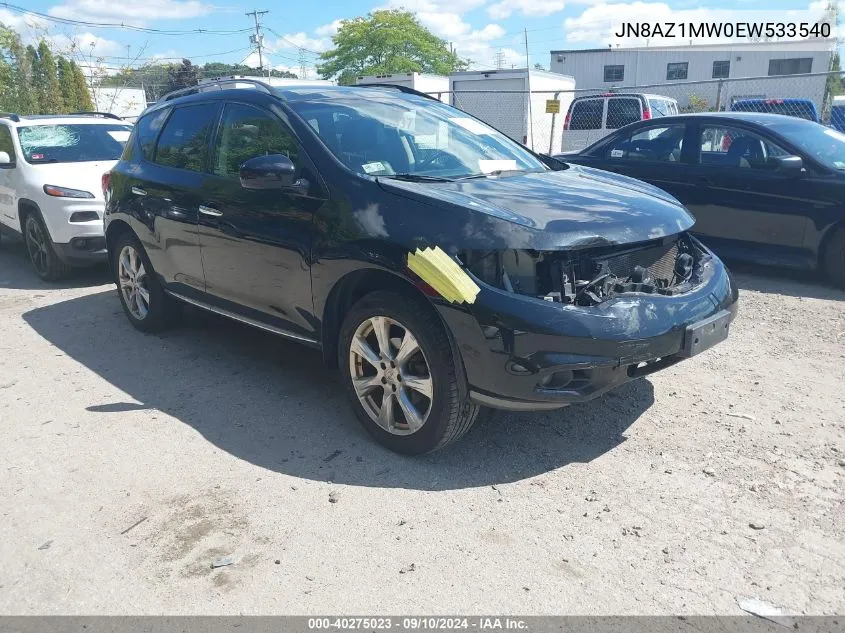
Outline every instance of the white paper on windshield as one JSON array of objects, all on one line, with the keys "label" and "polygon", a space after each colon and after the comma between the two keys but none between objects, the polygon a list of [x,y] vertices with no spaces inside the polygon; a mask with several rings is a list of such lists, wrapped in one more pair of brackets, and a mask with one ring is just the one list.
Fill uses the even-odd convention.
[{"label": "white paper on windshield", "polygon": [[124,143],[128,141],[130,134],[130,130],[118,130],[116,131],[108,131],[107,133],[115,140],[119,142]]},{"label": "white paper on windshield", "polygon": [[502,171],[511,170],[517,170],[517,165],[516,160],[503,159],[501,160],[478,160],[479,170],[483,173],[488,174],[495,171],[504,170]]},{"label": "white paper on windshield", "polygon": [[378,162],[363,163],[362,168],[366,174],[370,174],[387,170],[383,162]]},{"label": "white paper on windshield", "polygon": [[833,163],[836,168],[841,170],[845,170],[845,162],[841,161],[834,161],[834,163]]},{"label": "white paper on windshield", "polygon": [[449,118],[449,121],[477,135],[489,135],[495,133],[492,129],[478,121],[467,117],[456,117],[454,118]]},{"label": "white paper on windshield", "polygon": [[612,149],[609,155],[613,158],[620,158],[624,157],[624,150],[618,149]]},{"label": "white paper on windshield", "polygon": [[838,140],[845,142],[845,135],[835,130],[831,129],[826,129],[824,133]]}]

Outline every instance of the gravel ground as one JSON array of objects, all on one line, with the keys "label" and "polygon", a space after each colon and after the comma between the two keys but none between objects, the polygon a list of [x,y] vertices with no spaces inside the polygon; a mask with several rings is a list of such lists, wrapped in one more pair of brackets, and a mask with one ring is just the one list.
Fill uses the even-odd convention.
[{"label": "gravel ground", "polygon": [[[104,270],[91,270],[62,286],[42,284],[29,272],[21,247],[4,243],[0,257],[0,614],[512,613],[531,614],[738,614],[737,598],[756,597],[792,613],[831,614],[845,612],[845,295],[802,276],[761,276],[759,268],[738,271],[742,307],[728,343],[588,404],[546,414],[501,414],[478,426],[456,447],[418,460],[395,456],[371,442],[345,405],[336,377],[322,368],[317,352],[191,309],[186,325],[161,336],[144,335],[129,327]],[[229,555],[234,564],[213,570],[212,563]]]}]

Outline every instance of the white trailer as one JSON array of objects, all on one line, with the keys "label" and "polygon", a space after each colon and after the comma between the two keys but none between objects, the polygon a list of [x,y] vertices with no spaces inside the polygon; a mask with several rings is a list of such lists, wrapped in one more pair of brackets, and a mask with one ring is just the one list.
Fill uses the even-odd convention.
[{"label": "white trailer", "polygon": [[388,84],[407,87],[433,96],[446,103],[450,102],[448,93],[450,82],[447,76],[413,72],[409,73],[403,73],[380,75],[359,76],[356,80],[356,85]]},{"label": "white trailer", "polygon": [[[539,152],[554,154],[560,152],[564,118],[574,95],[575,81],[573,77],[540,70],[513,69],[509,70],[470,71],[452,73],[449,77],[453,105],[484,121],[513,139]],[[547,112],[547,101],[558,101],[557,112]]]}]

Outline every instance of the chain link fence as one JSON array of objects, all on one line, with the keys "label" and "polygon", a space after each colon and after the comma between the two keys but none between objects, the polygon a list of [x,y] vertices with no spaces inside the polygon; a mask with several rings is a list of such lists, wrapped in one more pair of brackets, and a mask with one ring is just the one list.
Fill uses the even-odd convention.
[{"label": "chain link fence", "polygon": [[435,97],[451,104],[486,122],[515,140],[543,153],[554,153],[580,150],[625,125],[642,119],[697,112],[743,111],[764,112],[800,117],[828,125],[840,118],[832,115],[833,95],[845,91],[845,72],[831,72],[794,75],[718,79],[699,81],[677,81],[655,84],[594,89],[577,88],[570,91],[544,91],[484,90],[431,93]]}]

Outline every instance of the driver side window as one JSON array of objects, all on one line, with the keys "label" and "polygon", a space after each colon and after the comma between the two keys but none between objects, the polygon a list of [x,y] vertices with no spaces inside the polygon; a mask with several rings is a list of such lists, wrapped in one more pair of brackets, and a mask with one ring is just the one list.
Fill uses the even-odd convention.
[{"label": "driver side window", "polygon": [[700,133],[700,161],[702,165],[710,165],[745,169],[774,170],[778,165],[770,159],[789,155],[787,151],[764,138],[752,132],[741,128],[714,125],[712,126],[702,126]]},{"label": "driver side window", "polygon": [[607,158],[614,160],[634,161],[666,162],[671,163],[680,161],[685,131],[685,124],[673,124],[640,128],[633,134],[616,139],[607,148]]},{"label": "driver side window", "polygon": [[274,154],[286,155],[298,167],[298,150],[296,141],[278,119],[258,108],[243,104],[227,104],[222,119],[211,166],[213,174],[224,177],[237,178],[242,164],[251,158]]}]

